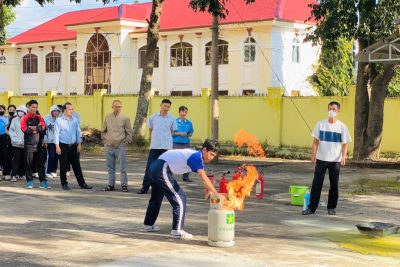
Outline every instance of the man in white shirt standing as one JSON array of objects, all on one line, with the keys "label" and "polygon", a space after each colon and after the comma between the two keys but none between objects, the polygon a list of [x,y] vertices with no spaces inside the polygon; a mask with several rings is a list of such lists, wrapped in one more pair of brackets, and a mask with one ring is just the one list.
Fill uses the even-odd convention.
[{"label": "man in white shirt standing", "polygon": [[347,148],[347,144],[352,141],[347,126],[336,118],[340,111],[340,104],[337,102],[330,102],[328,105],[328,117],[330,118],[318,122],[312,133],[314,139],[312,147],[312,161],[315,165],[315,169],[310,198],[310,203],[307,209],[302,212],[303,215],[310,215],[315,213],[319,203],[326,171],[329,170],[329,174],[330,186],[327,209],[329,215],[335,215],[338,198],[338,189],[340,166],[346,164]]}]

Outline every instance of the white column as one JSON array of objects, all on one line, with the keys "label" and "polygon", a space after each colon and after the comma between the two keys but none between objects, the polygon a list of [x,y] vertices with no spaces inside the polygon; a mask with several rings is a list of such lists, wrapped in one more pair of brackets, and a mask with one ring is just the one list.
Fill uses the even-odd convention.
[{"label": "white column", "polygon": [[131,61],[132,69],[131,67],[132,75],[132,91],[137,92],[139,92],[138,83],[138,60],[139,56],[138,51],[137,38],[133,38],[132,40],[132,44],[133,50]]},{"label": "white column", "polygon": [[168,73],[169,66],[168,63],[169,62],[168,57],[168,53],[167,36],[162,34],[159,49],[159,71],[161,76],[160,81],[160,88],[155,89],[157,90],[158,89],[160,95],[164,95],[169,94],[168,81],[167,77]]},{"label": "white column", "polygon": [[22,68],[22,58],[23,56],[20,48],[17,48],[17,50],[15,58],[15,78],[16,76],[15,88],[12,90],[15,90],[17,94],[22,94],[21,84]]},{"label": "white column", "polygon": [[194,87],[192,90],[193,95],[200,95],[201,93],[201,79],[202,73],[201,73],[203,68],[202,65],[202,61],[201,59],[203,54],[202,51],[203,51],[202,46],[202,33],[196,33],[195,46],[195,48],[193,58],[193,69]]},{"label": "white column", "polygon": [[38,63],[38,85],[37,92],[40,94],[44,94],[46,93],[46,89],[44,87],[44,79],[46,67],[46,64],[44,52],[44,48],[43,46],[39,46]]},{"label": "white column", "polygon": [[65,44],[63,46],[62,56],[61,67],[62,83],[61,87],[61,91],[64,95],[68,95],[68,81],[69,63],[69,53],[68,46],[69,45]]}]

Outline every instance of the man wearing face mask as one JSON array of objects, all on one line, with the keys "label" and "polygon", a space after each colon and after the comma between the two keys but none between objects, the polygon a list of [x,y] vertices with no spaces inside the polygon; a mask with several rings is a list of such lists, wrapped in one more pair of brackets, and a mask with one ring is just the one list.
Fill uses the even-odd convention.
[{"label": "man wearing face mask", "polygon": [[16,109],[17,113],[17,117],[16,115],[11,122],[9,130],[9,135],[11,140],[13,156],[12,161],[11,182],[17,182],[17,175],[22,179],[25,174],[24,151],[24,132],[21,131],[20,119],[27,114],[27,109],[25,105],[21,105]]},{"label": "man wearing face mask", "polygon": [[312,161],[315,165],[315,169],[310,198],[310,203],[307,209],[302,212],[303,215],[310,215],[315,213],[319,203],[326,171],[329,170],[329,174],[330,186],[327,209],[329,215],[335,215],[338,198],[338,184],[339,180],[340,166],[346,164],[347,148],[347,144],[352,141],[347,126],[336,118],[340,111],[340,103],[333,101],[328,104],[328,119],[318,122],[312,133],[314,139],[312,147]]}]

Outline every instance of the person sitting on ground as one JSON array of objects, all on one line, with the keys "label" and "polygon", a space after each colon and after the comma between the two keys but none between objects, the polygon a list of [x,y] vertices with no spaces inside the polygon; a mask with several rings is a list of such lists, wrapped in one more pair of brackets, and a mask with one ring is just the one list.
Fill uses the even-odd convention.
[{"label": "person sitting on ground", "polygon": [[219,194],[204,171],[204,162],[210,162],[217,154],[220,148],[219,143],[215,140],[206,140],[202,146],[201,150],[197,151],[190,149],[179,149],[166,151],[150,166],[149,173],[152,189],[142,231],[149,232],[159,231],[161,229],[154,225],[157,219],[164,196],[166,196],[172,207],[173,219],[171,237],[179,239],[188,239],[194,236],[183,230],[184,226],[186,207],[186,195],[172,174],[181,175],[191,171],[197,173],[207,191],[211,194]]}]

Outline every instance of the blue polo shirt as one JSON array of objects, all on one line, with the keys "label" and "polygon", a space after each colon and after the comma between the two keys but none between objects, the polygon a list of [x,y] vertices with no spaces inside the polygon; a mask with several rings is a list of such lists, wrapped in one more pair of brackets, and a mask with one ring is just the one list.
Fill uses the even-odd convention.
[{"label": "blue polo shirt", "polygon": [[[182,120],[179,118],[177,118],[176,121],[177,126],[177,130],[174,132],[185,132],[190,134],[191,135],[192,135],[194,131],[192,123],[188,120],[186,119]],[[190,143],[190,137],[184,136],[175,136],[174,134],[173,139],[173,143],[183,144],[187,144]]]}]

